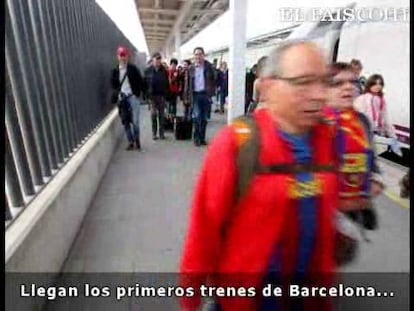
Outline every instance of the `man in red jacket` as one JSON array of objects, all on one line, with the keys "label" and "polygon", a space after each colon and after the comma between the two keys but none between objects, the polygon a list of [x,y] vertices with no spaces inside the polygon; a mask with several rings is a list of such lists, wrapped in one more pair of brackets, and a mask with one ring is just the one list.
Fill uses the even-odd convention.
[{"label": "man in red jacket", "polygon": [[[291,310],[331,310],[330,299],[289,299],[288,284],[323,285],[330,284],[334,266],[334,217],[338,198],[337,179],[334,170],[313,168],[331,167],[334,162],[333,142],[334,132],[332,125],[321,120],[321,110],[326,101],[327,85],[327,68],[321,51],[312,43],[300,41],[291,41],[278,46],[269,57],[264,72],[265,109],[254,112],[253,117],[260,134],[260,150],[258,156],[258,168],[247,189],[240,197],[236,195],[238,180],[238,153],[249,134],[249,128],[241,126],[238,121],[226,127],[216,136],[208,151],[197,182],[190,214],[190,221],[180,266],[180,284],[184,287],[191,287],[196,291],[194,296],[180,299],[183,310],[197,310],[201,302],[200,285],[231,287],[255,288],[254,297],[222,297],[217,291],[215,298],[217,310]],[[262,297],[262,288],[270,283],[280,285],[283,290],[282,297]],[[284,172],[283,167],[309,167],[301,170]],[[265,169],[277,166],[282,169],[279,173],[270,173]]]},{"label": "man in red jacket", "polygon": [[179,72],[177,68],[178,63],[177,59],[171,59],[170,64],[168,71],[169,82],[170,88],[169,100],[168,115],[169,118],[173,118],[176,116],[177,108],[177,100],[179,92]]}]

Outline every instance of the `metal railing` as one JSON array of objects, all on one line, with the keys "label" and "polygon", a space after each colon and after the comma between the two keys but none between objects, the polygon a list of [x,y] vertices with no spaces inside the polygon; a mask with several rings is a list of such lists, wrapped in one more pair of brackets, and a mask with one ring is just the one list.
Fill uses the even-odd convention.
[{"label": "metal railing", "polygon": [[97,4],[94,0],[7,0],[5,6],[5,55],[6,61],[5,80],[5,122],[6,126],[5,163],[6,225],[17,216],[86,140],[113,108],[109,100],[110,94],[110,71],[116,63],[115,53],[117,46],[121,44],[128,47],[132,51],[136,50],[110,18]]}]

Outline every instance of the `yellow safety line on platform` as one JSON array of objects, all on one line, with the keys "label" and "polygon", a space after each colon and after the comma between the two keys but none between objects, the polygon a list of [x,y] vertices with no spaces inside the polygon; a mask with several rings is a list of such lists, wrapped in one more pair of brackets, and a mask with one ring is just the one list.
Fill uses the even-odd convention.
[{"label": "yellow safety line on platform", "polygon": [[397,195],[388,191],[384,191],[384,194],[390,199],[402,207],[405,208],[409,209],[410,207],[409,201],[405,201]]}]

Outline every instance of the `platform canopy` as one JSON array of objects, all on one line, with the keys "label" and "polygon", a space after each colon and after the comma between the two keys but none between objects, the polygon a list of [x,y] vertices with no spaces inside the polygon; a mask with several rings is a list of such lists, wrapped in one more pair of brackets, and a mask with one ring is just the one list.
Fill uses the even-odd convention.
[{"label": "platform canopy", "polygon": [[220,16],[229,8],[229,0],[136,0],[136,5],[150,54],[158,51],[170,54],[171,48],[176,50],[179,46],[183,45]]}]

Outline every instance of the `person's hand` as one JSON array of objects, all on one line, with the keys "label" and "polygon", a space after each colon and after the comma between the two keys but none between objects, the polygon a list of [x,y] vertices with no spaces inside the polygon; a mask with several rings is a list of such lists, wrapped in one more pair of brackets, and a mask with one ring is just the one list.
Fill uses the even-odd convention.
[{"label": "person's hand", "polygon": [[378,182],[374,181],[372,181],[371,188],[371,196],[374,197],[375,197],[381,194],[382,193],[384,188],[382,184]]}]

